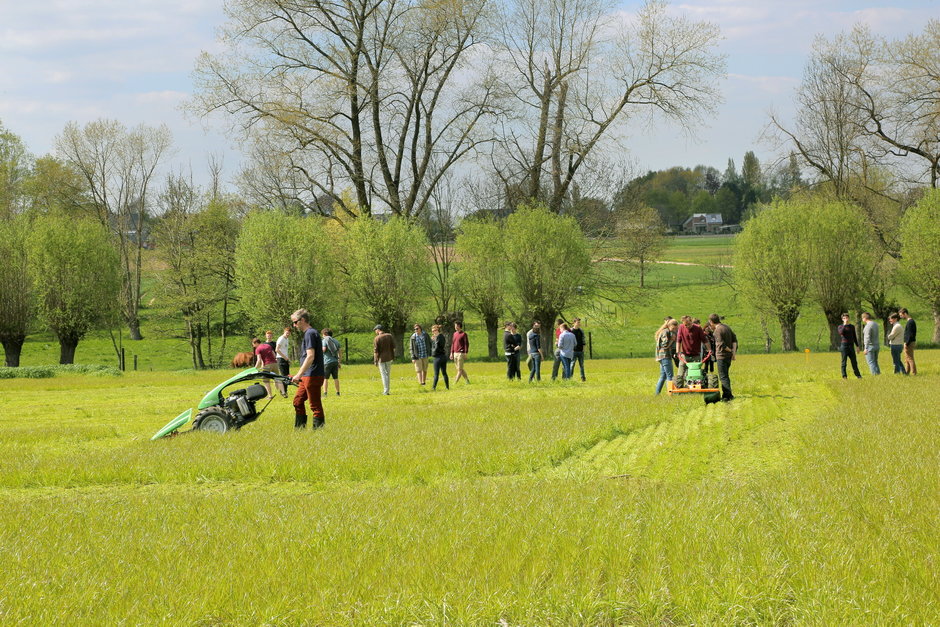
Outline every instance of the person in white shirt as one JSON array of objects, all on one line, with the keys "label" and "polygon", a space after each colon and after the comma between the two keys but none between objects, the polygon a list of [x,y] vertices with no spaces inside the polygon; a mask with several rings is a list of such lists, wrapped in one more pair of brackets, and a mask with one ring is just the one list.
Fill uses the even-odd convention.
[{"label": "person in white shirt", "polygon": [[280,374],[284,376],[289,376],[290,365],[289,354],[289,336],[291,331],[291,327],[285,327],[282,334],[277,340],[275,344],[275,352]]},{"label": "person in white shirt", "polygon": [[863,324],[862,334],[863,344],[863,351],[869,368],[872,375],[881,375],[878,363],[878,356],[880,349],[880,338],[879,340],[880,329],[879,325],[874,321],[868,312],[863,312],[861,316]]},{"label": "person in white shirt", "polygon": [[906,370],[902,362],[901,357],[903,350],[903,328],[899,321],[901,317],[896,312],[889,315],[889,321],[891,328],[888,334],[887,338],[893,362],[895,374],[906,374]]}]

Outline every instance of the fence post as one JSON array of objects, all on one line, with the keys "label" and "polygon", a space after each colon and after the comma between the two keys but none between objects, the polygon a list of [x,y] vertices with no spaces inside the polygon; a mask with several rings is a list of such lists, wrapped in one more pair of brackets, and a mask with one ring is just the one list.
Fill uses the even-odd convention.
[{"label": "fence post", "polygon": [[344,356],[348,364],[349,362],[350,364],[349,344],[348,337],[345,337],[344,340],[345,345],[345,349]]},{"label": "fence post", "polygon": [[135,353],[133,357],[134,365],[134,371],[137,371],[138,367],[138,355],[136,354]]},{"label": "fence post", "polygon": [[590,330],[588,333],[588,338],[589,358],[593,360],[593,352],[592,337],[592,333]]},{"label": "fence post", "polygon": [[120,355],[120,360],[119,358],[120,363],[119,365],[121,371],[125,371],[125,366],[126,362],[125,357],[125,350],[122,346],[121,348]]}]

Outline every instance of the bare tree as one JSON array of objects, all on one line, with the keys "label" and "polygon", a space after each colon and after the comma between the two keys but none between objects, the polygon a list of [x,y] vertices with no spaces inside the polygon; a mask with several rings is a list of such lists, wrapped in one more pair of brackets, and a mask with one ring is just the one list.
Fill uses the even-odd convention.
[{"label": "bare tree", "polygon": [[502,80],[517,104],[514,117],[504,120],[498,149],[494,153],[494,169],[508,180],[523,181],[529,198],[544,200],[552,211],[559,212],[578,175],[590,167],[591,158],[641,113],[658,113],[689,128],[720,101],[715,80],[724,73],[725,59],[714,51],[720,38],[717,26],[670,14],[664,1],[650,0],[628,24],[618,23],[608,0],[514,0],[508,3],[502,17],[501,48],[510,68]]},{"label": "bare tree", "polygon": [[[487,137],[478,132],[481,121],[494,111],[498,95],[481,56],[473,54],[479,42],[488,0],[471,0],[459,3],[425,3],[414,0],[355,0],[343,4],[322,0],[237,0],[226,6],[230,20],[221,39],[228,49],[218,56],[202,55],[196,68],[200,91],[193,108],[203,114],[221,110],[231,115],[233,125],[242,138],[255,141],[266,191],[282,187],[282,196],[320,213],[324,203],[315,201],[320,194],[330,197],[333,217],[341,220],[356,217],[376,204],[385,205],[393,214],[409,217],[421,214],[444,173]],[[341,193],[349,187],[351,196]]]},{"label": "bare tree", "polygon": [[157,168],[170,149],[172,141],[169,130],[165,126],[155,127],[141,125],[129,130],[119,122],[111,120],[99,120],[80,127],[74,122],[67,125],[56,141],[57,149],[81,175],[87,185],[98,219],[111,233],[121,260],[122,297],[121,310],[132,340],[141,340],[138,312],[141,300],[142,251],[145,243],[145,228],[149,206],[150,185]]}]

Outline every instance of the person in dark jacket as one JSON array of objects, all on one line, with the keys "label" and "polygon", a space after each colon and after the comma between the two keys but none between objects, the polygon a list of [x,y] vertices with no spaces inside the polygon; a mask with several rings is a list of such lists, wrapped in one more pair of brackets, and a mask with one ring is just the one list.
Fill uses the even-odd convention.
[{"label": "person in dark jacket", "polygon": [[541,348],[540,323],[538,321],[534,321],[530,330],[527,334],[528,363],[530,364],[530,373],[529,382],[531,383],[534,379],[540,381],[540,368],[543,358],[543,354]]},{"label": "person in dark jacket", "polygon": [[520,364],[521,337],[516,332],[516,325],[512,322],[506,322],[503,339],[504,348],[504,352],[507,362],[507,377],[510,381],[515,378],[521,379]]},{"label": "person in dark jacket", "polygon": [[842,378],[847,379],[846,362],[848,358],[851,362],[852,368],[856,377],[860,379],[862,377],[857,364],[856,351],[860,349],[860,343],[854,326],[849,322],[850,318],[848,313],[843,313],[842,318],[843,324],[838,326],[838,333],[840,337],[841,369]]},{"label": "person in dark jacket", "polygon": [[575,335],[576,342],[574,352],[574,360],[580,367],[580,373],[581,381],[586,381],[584,366],[584,359],[585,337],[584,332],[581,328],[581,318],[575,317],[572,322],[571,332]]},{"label": "person in dark jacket", "polygon": [[910,315],[906,308],[901,308],[898,313],[906,321],[904,329],[904,352],[905,370],[908,375],[917,375],[917,370],[914,358],[914,351],[916,347],[916,322]]},{"label": "person in dark jacket", "polygon": [[432,326],[432,341],[431,339],[432,349],[433,365],[434,377],[432,385],[432,390],[436,388],[439,378],[439,374],[443,376],[445,388],[449,390],[449,380],[446,367],[447,363],[446,337],[442,331],[441,325],[436,324]]}]

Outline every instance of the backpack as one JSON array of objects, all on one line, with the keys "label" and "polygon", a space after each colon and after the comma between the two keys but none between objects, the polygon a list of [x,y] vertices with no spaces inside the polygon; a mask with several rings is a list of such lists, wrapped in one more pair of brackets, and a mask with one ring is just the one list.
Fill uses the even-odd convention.
[{"label": "backpack", "polygon": [[340,348],[339,342],[334,338],[330,336],[327,336],[327,351],[333,358],[338,358],[338,352]]}]

